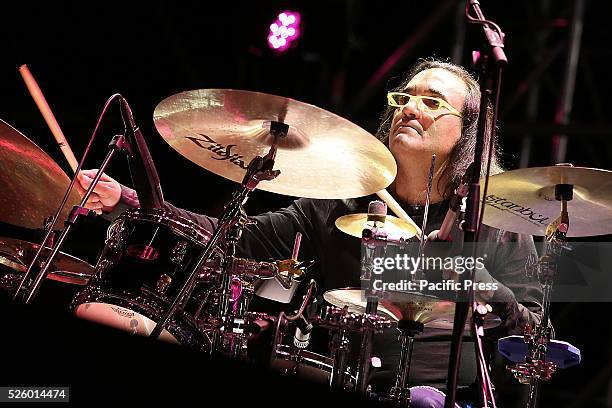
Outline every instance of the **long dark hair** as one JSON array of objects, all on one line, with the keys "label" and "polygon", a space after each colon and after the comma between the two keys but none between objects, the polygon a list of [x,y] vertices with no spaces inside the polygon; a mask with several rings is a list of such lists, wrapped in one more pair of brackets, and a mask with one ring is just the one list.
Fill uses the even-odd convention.
[{"label": "long dark hair", "polygon": [[[476,142],[476,136],[479,113],[481,92],[477,80],[464,68],[453,63],[430,58],[421,60],[409,70],[404,81],[392,91],[403,91],[414,76],[425,70],[439,68],[446,70],[458,77],[466,84],[467,92],[461,112],[463,116],[462,121],[461,137],[453,148],[447,161],[439,171],[441,172],[437,187],[444,198],[450,198],[473,159]],[[492,132],[494,137],[491,167],[491,175],[504,171],[499,162],[499,148],[496,134],[492,131],[491,126],[493,114],[492,106],[488,105],[486,113],[486,123],[484,157],[488,157],[488,147]],[[389,133],[393,115],[396,108],[388,106],[382,115],[381,120],[376,136],[387,145]],[[486,171],[486,166],[482,166],[482,176]]]}]

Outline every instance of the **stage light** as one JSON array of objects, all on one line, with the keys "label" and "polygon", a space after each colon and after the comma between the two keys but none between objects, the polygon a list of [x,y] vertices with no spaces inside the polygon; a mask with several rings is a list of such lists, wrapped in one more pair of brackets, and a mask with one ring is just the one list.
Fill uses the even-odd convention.
[{"label": "stage light", "polygon": [[286,50],[291,46],[292,42],[296,41],[299,37],[300,31],[299,32],[300,13],[291,11],[286,11],[279,13],[276,20],[269,26],[270,30],[268,36],[268,43],[271,48],[277,51],[282,52]]}]

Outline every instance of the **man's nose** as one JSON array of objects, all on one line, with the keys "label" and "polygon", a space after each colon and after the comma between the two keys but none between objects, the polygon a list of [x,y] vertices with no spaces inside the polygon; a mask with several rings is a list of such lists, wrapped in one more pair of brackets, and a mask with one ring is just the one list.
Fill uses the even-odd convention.
[{"label": "man's nose", "polygon": [[413,98],[412,98],[400,109],[402,109],[402,113],[408,117],[416,118],[420,118],[422,112],[418,106],[417,101]]}]

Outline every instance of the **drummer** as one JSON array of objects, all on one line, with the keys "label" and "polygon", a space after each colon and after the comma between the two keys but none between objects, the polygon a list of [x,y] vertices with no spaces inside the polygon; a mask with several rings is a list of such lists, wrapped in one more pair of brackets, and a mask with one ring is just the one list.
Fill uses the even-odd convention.
[{"label": "drummer", "polygon": [[[427,58],[418,62],[410,71],[403,82],[388,97],[388,105],[376,135],[387,144],[397,163],[398,173],[389,191],[418,224],[422,218],[432,153],[437,155],[426,233],[432,235],[440,226],[448,208],[448,200],[471,162],[474,154],[480,95],[478,83],[464,68],[447,62]],[[334,221],[342,215],[365,212],[371,196],[359,199],[341,200],[298,199],[287,208],[254,217],[258,223],[246,227],[239,244],[239,255],[255,259],[289,259],[291,255],[294,237],[299,230],[303,236],[300,258],[317,260],[312,276],[317,280],[320,291],[359,285],[360,241],[335,229]],[[538,281],[525,279],[524,266],[527,256],[536,252],[532,237],[482,226],[481,239],[492,242],[484,268],[478,269],[476,281],[497,283],[497,289],[483,299],[492,305],[494,314],[503,319],[497,335],[520,334],[527,323],[534,324],[540,320],[542,292]],[[426,330],[416,338],[410,375],[412,407],[442,407],[448,366],[449,346],[449,331]],[[105,175],[87,204],[89,208],[114,217],[126,209],[140,206],[136,192]],[[470,402],[475,397],[469,392],[476,379],[474,345],[464,343],[459,381],[458,401]],[[374,350],[383,360],[382,374],[392,381],[399,355],[396,333],[382,336],[382,344],[374,344]],[[216,219],[182,210],[166,203],[165,207],[212,230]],[[85,170],[79,175],[80,189],[87,188],[95,171]],[[501,171],[496,157],[498,145],[494,144],[492,173]],[[377,392],[386,393],[392,384],[380,382]],[[487,109],[487,123],[491,124],[491,111]]]}]

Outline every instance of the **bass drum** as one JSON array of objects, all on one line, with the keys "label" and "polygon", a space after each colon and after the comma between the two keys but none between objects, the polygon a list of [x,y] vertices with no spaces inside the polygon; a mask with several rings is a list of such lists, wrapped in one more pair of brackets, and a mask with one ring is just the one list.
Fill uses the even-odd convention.
[{"label": "bass drum", "polygon": [[[134,209],[125,212],[110,225],[104,249],[97,263],[95,273],[87,286],[75,296],[71,303],[71,308],[78,317],[147,337],[168,308],[191,273],[211,236],[210,232],[190,221],[167,211],[154,209]],[[198,277],[190,289],[186,297],[160,336],[161,340],[182,344],[201,350],[210,350],[210,328],[201,322],[209,309],[211,297],[219,279],[218,266],[223,252],[215,247],[212,258],[198,271]]]}]

